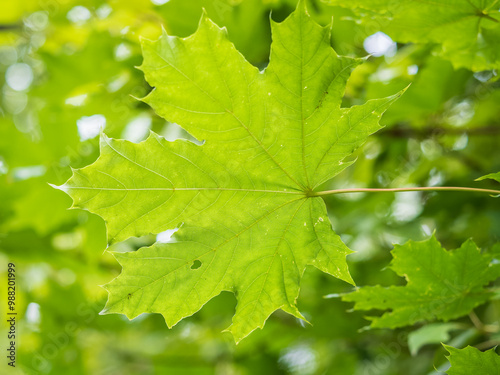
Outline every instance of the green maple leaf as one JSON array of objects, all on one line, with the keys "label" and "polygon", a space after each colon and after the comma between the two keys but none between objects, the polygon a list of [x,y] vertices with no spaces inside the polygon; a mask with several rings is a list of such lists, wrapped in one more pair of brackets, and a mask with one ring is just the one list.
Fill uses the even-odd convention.
[{"label": "green maple leaf", "polygon": [[367,22],[372,28],[375,22],[377,28],[385,32],[398,42],[437,43],[442,46],[440,53],[457,67],[466,67],[476,71],[491,69],[496,69],[500,67],[500,5],[497,0],[435,0],[431,1],[421,0],[355,0],[347,2],[342,0],[328,0],[329,4],[352,8],[359,8],[374,12],[366,17]]},{"label": "green maple leaf", "polygon": [[284,23],[272,24],[273,42],[269,67],[262,72],[248,63],[227,38],[226,33],[203,15],[197,32],[188,38],[171,37],[165,33],[157,42],[143,40],[144,63],[141,67],[149,84],[155,88],[145,99],[159,115],[180,125],[198,139],[207,141],[201,146],[184,140],[169,142],[154,133],[140,145],[101,136],[101,156],[94,164],[74,172],[72,177],[62,188],[74,199],[74,207],[84,208],[105,218],[109,243],[179,227],[174,243],[159,243],[135,252],[114,254],[123,267],[121,275],[105,286],[110,295],[104,313],[122,313],[131,319],[144,312],[161,313],[169,326],[196,312],[208,301],[223,291],[234,291],[238,302],[230,330],[238,342],[257,327],[262,327],[271,313],[279,308],[302,319],[296,305],[300,281],[306,266],[310,265],[352,284],[345,258],[350,251],[333,231],[323,201],[313,190],[353,163],[342,161],[362,144],[369,135],[380,128],[378,121],[384,111],[402,93],[349,108],[340,108],[345,85],[351,71],[363,61],[337,55],[330,45],[330,27],[323,28],[310,19],[302,2],[297,9]]},{"label": "green maple leaf", "polygon": [[447,345],[443,345],[450,354],[447,357],[451,364],[451,368],[447,372],[448,375],[466,375],[473,374],[496,375],[500,375],[500,357],[496,354],[495,349],[492,349],[482,352],[476,348],[469,346],[463,349],[457,349]]},{"label": "green maple leaf", "polygon": [[496,172],[498,173],[492,173],[481,177],[475,180],[478,181],[479,181],[487,179],[492,179],[498,182],[500,182],[500,172]]},{"label": "green maple leaf", "polygon": [[[495,181],[500,182],[500,172],[496,172],[498,173],[491,173],[489,174],[476,179],[476,181],[480,181],[488,179],[494,180]],[[492,197],[500,197],[500,195],[496,195]]]},{"label": "green maple leaf", "polygon": [[491,264],[492,254],[482,254],[472,240],[466,241],[459,249],[452,251],[446,251],[433,235],[429,240],[418,242],[410,241],[403,245],[396,245],[392,252],[393,258],[390,268],[408,281],[406,286],[393,286],[387,287],[377,286],[360,288],[354,292],[343,296],[344,301],[355,302],[355,310],[391,310],[378,317],[369,317],[372,328],[395,328],[413,324],[422,321],[430,321],[436,319],[447,321],[467,314],[475,307],[489,300],[493,293],[484,287],[500,276],[500,264]]}]

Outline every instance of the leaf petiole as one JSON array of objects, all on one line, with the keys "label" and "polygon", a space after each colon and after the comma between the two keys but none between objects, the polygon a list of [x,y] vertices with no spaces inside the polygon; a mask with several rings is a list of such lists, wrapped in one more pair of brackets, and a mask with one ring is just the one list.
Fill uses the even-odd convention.
[{"label": "leaf petiole", "polygon": [[444,186],[442,187],[416,187],[394,188],[358,188],[338,189],[316,192],[312,192],[310,196],[319,196],[339,194],[350,193],[380,192],[399,192],[422,191],[461,191],[474,192],[494,194],[500,195],[500,190],[465,187],[450,187]]}]

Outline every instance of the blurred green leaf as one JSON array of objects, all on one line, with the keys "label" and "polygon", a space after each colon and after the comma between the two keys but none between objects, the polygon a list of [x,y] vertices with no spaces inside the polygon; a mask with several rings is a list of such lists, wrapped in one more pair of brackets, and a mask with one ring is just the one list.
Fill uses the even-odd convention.
[{"label": "blurred green leaf", "polygon": [[415,331],[411,332],[408,336],[408,345],[411,353],[414,357],[422,347],[429,344],[437,344],[441,343],[446,342],[450,339],[450,331],[455,330],[461,328],[460,324],[454,323],[436,323],[432,324],[429,324],[422,327]]},{"label": "blurred green leaf", "polygon": [[451,61],[455,67],[467,67],[474,71],[480,71],[490,69],[498,69],[500,65],[500,24],[499,5],[496,0],[481,1],[477,0],[459,0],[452,2],[445,0],[440,0],[430,3],[418,0],[406,1],[376,0],[360,0],[347,2],[339,0],[328,0],[329,4],[353,8],[359,8],[369,11],[365,19],[366,24],[376,22],[378,27],[398,42],[431,43],[437,43],[441,46],[440,54]]},{"label": "blurred green leaf", "polygon": [[476,180],[479,181],[487,179],[492,179],[498,182],[500,182],[500,172],[496,173],[492,173],[481,177]]}]

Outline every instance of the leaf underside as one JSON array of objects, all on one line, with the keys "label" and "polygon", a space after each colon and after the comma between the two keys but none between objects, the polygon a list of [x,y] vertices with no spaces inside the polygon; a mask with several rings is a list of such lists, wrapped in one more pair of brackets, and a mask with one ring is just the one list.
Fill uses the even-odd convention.
[{"label": "leaf underside", "polygon": [[272,22],[273,40],[269,66],[262,72],[248,63],[227,38],[225,30],[218,27],[204,15],[195,34],[187,38],[173,37],[165,34],[157,41],[142,40],[144,62],[141,67],[149,84],[155,88],[144,100],[162,117],[181,126],[196,138],[205,141],[202,146],[183,140],[169,142],[153,133],[143,142],[138,144],[101,137],[101,155],[94,164],[79,170],[61,188],[73,198],[74,207],[84,208],[103,217],[106,222],[109,244],[133,237],[178,228],[172,243],[158,243],[135,252],[114,254],[124,269],[118,277],[105,286],[110,295],[104,313],[121,313],[132,319],[143,312],[162,313],[169,327],[194,313],[212,298],[224,291],[233,291],[238,301],[232,325],[228,328],[237,342],[258,327],[262,327],[271,313],[279,308],[302,319],[296,305],[301,277],[308,264],[352,284],[345,258],[351,252],[332,229],[324,203],[312,191],[353,163],[342,161],[380,127],[378,121],[382,114],[402,93],[349,108],[340,108],[347,78],[361,60],[338,56],[330,45],[330,27],[321,27],[310,19],[301,1],[296,11],[281,24]]},{"label": "leaf underside", "polygon": [[397,328],[423,321],[431,321],[436,319],[445,321],[466,315],[475,307],[488,301],[493,294],[484,287],[500,276],[500,264],[490,264],[492,259],[491,254],[482,254],[472,240],[466,241],[459,249],[452,251],[446,251],[433,235],[429,240],[418,242],[410,241],[403,245],[397,245],[392,252],[393,258],[390,268],[400,276],[405,277],[408,285],[387,287],[377,286],[360,288],[356,291],[341,297],[345,301],[355,302],[355,310],[370,310],[374,309],[386,311],[381,317],[367,317],[372,321],[371,328]]}]

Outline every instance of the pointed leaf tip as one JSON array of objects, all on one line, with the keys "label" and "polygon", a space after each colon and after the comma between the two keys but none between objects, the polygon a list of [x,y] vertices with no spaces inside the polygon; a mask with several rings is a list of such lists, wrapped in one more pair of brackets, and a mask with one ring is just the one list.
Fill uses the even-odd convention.
[{"label": "pointed leaf tip", "polygon": [[203,28],[204,27],[208,27],[215,24],[210,18],[205,8],[203,6],[197,31]]},{"label": "pointed leaf tip", "polygon": [[298,11],[302,12],[307,15],[308,15],[307,7],[306,2],[305,0],[299,0],[296,7],[296,11]]},{"label": "pointed leaf tip", "polygon": [[63,192],[67,193],[68,189],[66,185],[67,184],[57,185],[51,183],[47,183],[48,185],[57,190],[63,191]]}]

